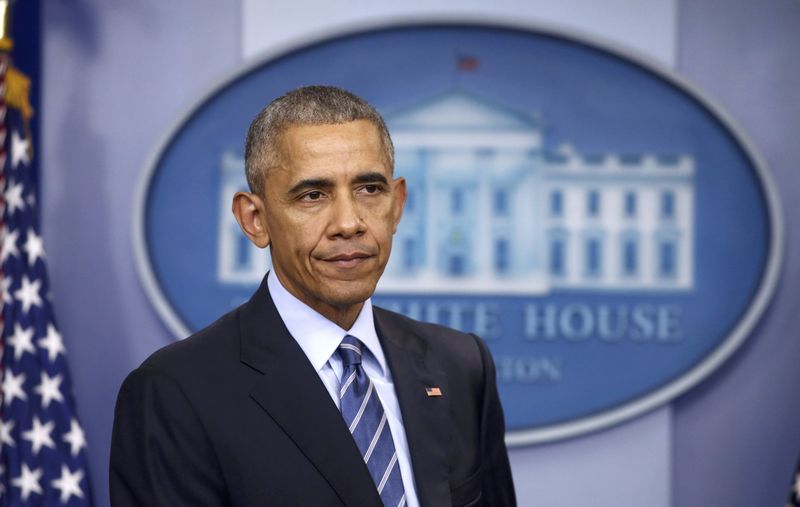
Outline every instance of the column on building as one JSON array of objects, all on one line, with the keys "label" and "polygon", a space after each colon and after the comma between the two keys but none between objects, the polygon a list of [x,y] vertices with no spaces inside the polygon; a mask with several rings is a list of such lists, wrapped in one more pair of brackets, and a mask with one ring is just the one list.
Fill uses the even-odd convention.
[{"label": "column on building", "polygon": [[475,275],[480,279],[490,279],[494,277],[493,268],[494,264],[493,253],[493,247],[494,237],[491,225],[492,221],[492,172],[496,170],[492,165],[492,160],[485,155],[488,151],[475,149],[472,154],[473,163],[476,167],[475,173],[477,177],[477,201],[476,205],[477,211],[477,230],[475,235],[476,241],[475,247],[477,251],[476,260],[477,269]]}]

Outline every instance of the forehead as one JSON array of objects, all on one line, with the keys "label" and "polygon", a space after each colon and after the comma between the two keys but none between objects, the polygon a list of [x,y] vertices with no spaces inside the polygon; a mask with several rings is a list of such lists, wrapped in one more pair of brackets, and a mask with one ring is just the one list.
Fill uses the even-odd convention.
[{"label": "forehead", "polygon": [[385,156],[379,131],[372,123],[366,120],[358,120],[340,124],[302,125],[291,126],[282,133],[278,143],[283,167],[297,169],[310,164],[319,165],[347,162],[373,165],[379,163],[386,165],[384,160]]}]

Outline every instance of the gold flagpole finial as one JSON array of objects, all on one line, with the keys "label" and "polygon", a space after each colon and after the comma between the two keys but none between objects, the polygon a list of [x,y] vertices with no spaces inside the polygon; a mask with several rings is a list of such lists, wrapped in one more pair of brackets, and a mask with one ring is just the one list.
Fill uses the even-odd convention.
[{"label": "gold flagpole finial", "polygon": [[[19,109],[26,122],[30,120],[34,113],[29,100],[31,83],[30,79],[24,74],[14,67],[10,59],[10,55],[6,54],[5,59],[4,85],[1,89],[4,93],[3,98],[8,106]],[[13,47],[13,41],[11,36],[12,16],[12,10],[15,0],[0,0],[0,53],[10,53]]]},{"label": "gold flagpole finial", "polygon": [[13,41],[11,35],[11,5],[13,0],[0,0],[0,51],[10,51],[13,47]]}]

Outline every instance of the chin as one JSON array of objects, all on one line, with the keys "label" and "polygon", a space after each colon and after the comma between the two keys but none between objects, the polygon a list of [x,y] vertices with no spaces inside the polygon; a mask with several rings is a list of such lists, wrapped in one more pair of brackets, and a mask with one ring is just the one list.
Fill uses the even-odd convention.
[{"label": "chin", "polygon": [[333,306],[348,306],[361,303],[371,297],[374,292],[377,283],[373,281],[368,281],[341,281],[326,289],[328,302]]}]

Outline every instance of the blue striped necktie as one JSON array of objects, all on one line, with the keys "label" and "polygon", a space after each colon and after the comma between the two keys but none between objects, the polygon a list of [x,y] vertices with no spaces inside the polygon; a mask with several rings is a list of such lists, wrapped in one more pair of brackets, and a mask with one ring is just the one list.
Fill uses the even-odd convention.
[{"label": "blue striped necktie", "polygon": [[387,418],[371,379],[366,375],[362,367],[362,354],[363,344],[353,336],[346,335],[337,350],[343,362],[343,372],[339,393],[341,413],[360,451],[379,493],[384,506],[399,507],[405,506],[406,500],[397,456]]}]

